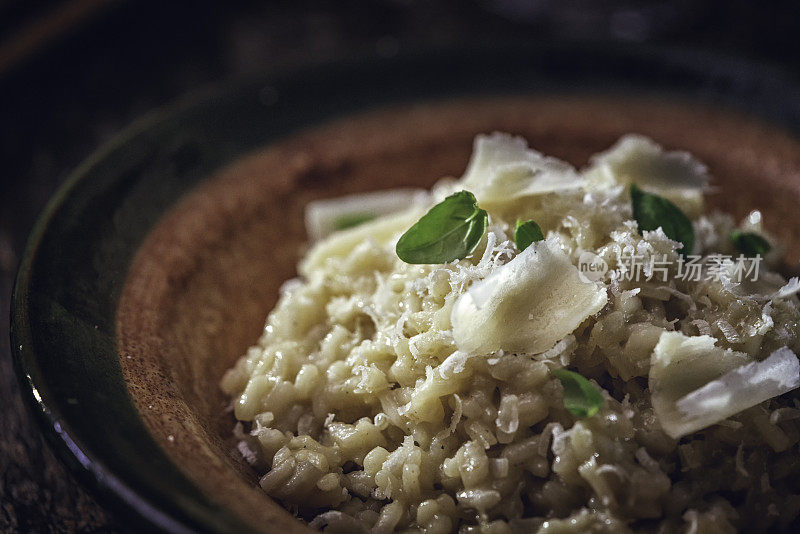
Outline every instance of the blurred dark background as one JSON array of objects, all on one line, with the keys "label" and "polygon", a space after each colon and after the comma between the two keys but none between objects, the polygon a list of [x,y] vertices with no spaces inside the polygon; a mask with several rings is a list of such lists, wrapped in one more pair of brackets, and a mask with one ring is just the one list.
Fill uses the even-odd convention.
[{"label": "blurred dark background", "polygon": [[654,44],[721,51],[761,62],[777,63],[797,73],[800,68],[800,9],[794,1],[755,2],[746,0],[373,0],[245,1],[107,0],[0,0],[0,532],[115,532],[123,529],[113,516],[82,491],[45,446],[35,424],[23,407],[11,366],[8,343],[8,304],[14,272],[32,223],[56,187],[92,151],[138,117],[206,84],[286,68],[356,56],[390,56],[433,48],[490,47],[510,41],[616,41],[631,46]]}]

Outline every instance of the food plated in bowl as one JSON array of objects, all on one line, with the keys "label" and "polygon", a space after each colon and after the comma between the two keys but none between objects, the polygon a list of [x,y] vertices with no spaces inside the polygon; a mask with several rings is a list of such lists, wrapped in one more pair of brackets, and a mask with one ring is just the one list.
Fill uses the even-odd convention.
[{"label": "food plated in bowl", "polygon": [[[797,403],[789,393],[800,385],[798,279],[787,280],[773,270],[777,256],[755,210],[739,225],[722,212],[705,213],[703,196],[710,184],[706,167],[686,152],[667,152],[648,138],[628,134],[581,170],[532,150],[522,138],[496,133],[478,136],[463,177],[439,181],[429,194],[351,197],[308,207],[310,229],[325,226],[335,231],[312,246],[298,266],[299,277],[286,282],[260,340],[223,378],[222,388],[233,396],[238,436],[241,453],[261,472],[260,487],[291,509],[312,518],[311,526],[340,532],[587,532],[671,531],[730,532],[759,526],[785,528],[796,519]],[[354,229],[320,224],[320,211],[333,221],[361,222]]]},{"label": "food plated in bowl", "polygon": [[[706,68],[656,56],[557,48],[448,58],[448,76],[437,79],[442,57],[346,66],[243,86],[149,119],[85,165],[53,202],[32,238],[15,291],[13,343],[21,376],[55,446],[85,480],[119,507],[166,530],[228,532],[308,531],[308,527],[270,499],[257,484],[267,465],[252,467],[244,460],[231,430],[237,420],[226,408],[232,399],[218,387],[227,369],[256,342],[286,280],[294,277],[305,241],[304,207],[313,201],[400,187],[428,189],[443,176],[462,176],[476,134],[500,130],[524,137],[536,149],[583,169],[591,155],[607,149],[626,133],[639,132],[670,150],[687,150],[708,166],[716,190],[705,196],[711,210],[719,207],[741,221],[753,208],[763,211],[767,234],[786,244],[785,258],[794,264],[800,255],[794,222],[798,190],[794,179],[800,168],[796,138],[774,125],[705,99],[724,100],[731,106],[771,117],[770,105],[780,103],[781,117],[791,126],[796,118],[781,91],[791,93],[792,83],[757,72],[745,83],[736,69],[737,84],[707,85]],[[615,80],[615,92],[598,96],[596,79]],[[280,97],[265,104],[257,95],[267,82]],[[644,78],[621,81],[612,74],[620,65]],[[557,65],[585,66],[566,70]],[[494,75],[476,78],[476,71]]]}]

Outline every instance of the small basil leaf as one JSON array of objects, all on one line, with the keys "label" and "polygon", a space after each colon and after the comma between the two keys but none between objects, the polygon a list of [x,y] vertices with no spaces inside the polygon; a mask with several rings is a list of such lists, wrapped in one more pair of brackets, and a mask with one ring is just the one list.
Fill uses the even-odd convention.
[{"label": "small basil leaf", "polygon": [[486,231],[488,223],[488,215],[486,211],[479,208],[473,194],[467,191],[461,191],[450,196],[432,208],[416,223],[402,235],[396,246],[396,253],[405,263],[418,264],[427,264],[444,263],[464,258],[476,248]]},{"label": "small basil leaf", "polygon": [[516,246],[520,252],[526,249],[533,242],[541,241],[544,237],[541,229],[537,223],[531,220],[524,222],[519,219],[517,219],[514,231],[514,238]]},{"label": "small basil leaf", "polygon": [[590,382],[585,378],[579,374],[565,369],[556,369],[551,372],[560,380],[564,390],[564,406],[572,415],[578,418],[582,418],[591,417],[597,413],[604,403],[603,397],[600,391]]},{"label": "small basil leaf", "polygon": [[753,257],[757,255],[764,256],[770,251],[772,247],[766,239],[757,233],[747,232],[743,232],[739,230],[733,230],[730,237],[732,243],[742,254]]},{"label": "small basil leaf", "polygon": [[375,215],[368,213],[354,213],[341,216],[334,221],[333,226],[334,230],[337,231],[354,227],[369,221],[375,219]]},{"label": "small basil leaf", "polygon": [[692,223],[684,213],[670,201],[657,195],[641,191],[636,185],[632,184],[630,190],[634,217],[638,224],[639,231],[653,231],[660,227],[668,238],[680,242],[683,246],[681,253],[686,256],[692,253],[695,239]]}]

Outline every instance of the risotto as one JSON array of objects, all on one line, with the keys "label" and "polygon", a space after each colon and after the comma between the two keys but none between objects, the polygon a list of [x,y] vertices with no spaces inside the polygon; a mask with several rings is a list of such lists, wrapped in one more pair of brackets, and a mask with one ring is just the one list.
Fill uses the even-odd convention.
[{"label": "risotto", "polygon": [[399,191],[314,203],[306,211],[309,235],[316,239],[298,267],[300,277],[286,282],[261,338],[224,377],[222,387],[233,400],[239,450],[260,474],[260,487],[290,510],[325,532],[525,533],[600,532],[715,533],[791,529],[800,511],[800,403],[798,280],[777,274],[781,253],[755,210],[738,224],[727,214],[705,212],[703,196],[710,184],[706,167],[687,153],[666,151],[647,138],[629,134],[581,170],[533,151],[522,139],[498,133],[478,136],[466,173],[460,179],[444,178],[430,191]]}]

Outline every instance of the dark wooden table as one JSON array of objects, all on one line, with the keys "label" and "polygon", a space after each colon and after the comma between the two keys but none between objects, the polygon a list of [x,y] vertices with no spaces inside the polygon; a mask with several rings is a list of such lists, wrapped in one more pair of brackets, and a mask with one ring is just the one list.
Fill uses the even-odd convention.
[{"label": "dark wooden table", "polygon": [[[258,3],[118,1],[99,16],[54,35],[60,36],[0,74],[0,532],[115,532],[122,529],[115,517],[86,494],[49,450],[21,398],[9,355],[7,318],[12,280],[28,231],[49,196],[79,162],[135,118],[203,84],[308,61],[332,60],[354,54],[388,55],[432,46],[487,45],[502,39],[542,38],[579,35],[581,20],[571,22],[577,2],[550,2],[563,6],[550,15],[519,10],[523,2],[511,0],[447,0],[319,1]],[[790,61],[798,25],[796,16],[781,16],[780,6],[718,9],[723,1],[687,2],[675,1],[673,25],[655,24],[636,33],[614,26],[613,16],[603,16],[588,37],[708,43]],[[610,3],[625,8],[630,2],[619,0]],[[652,6],[670,4],[654,0]],[[691,12],[680,12],[691,4]]]}]

